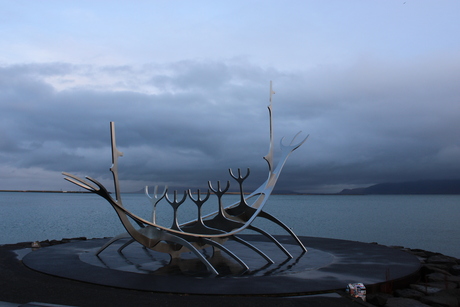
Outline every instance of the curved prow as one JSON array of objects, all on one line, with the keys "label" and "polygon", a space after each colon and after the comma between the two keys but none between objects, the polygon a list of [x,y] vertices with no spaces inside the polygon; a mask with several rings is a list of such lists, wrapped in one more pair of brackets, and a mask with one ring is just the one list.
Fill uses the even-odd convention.
[{"label": "curved prow", "polygon": [[[110,194],[104,186],[96,180],[90,177],[86,177],[87,180],[91,181],[91,183],[66,172],[63,172],[63,175],[68,176],[64,178],[64,179],[100,196],[108,201],[112,206],[115,210],[119,218],[127,232],[137,241],[144,242],[146,247],[152,247],[158,243],[158,241],[152,240],[142,234],[133,226],[125,211],[121,209],[124,207],[111,197]],[[134,219],[142,228],[145,225],[140,221]]]}]

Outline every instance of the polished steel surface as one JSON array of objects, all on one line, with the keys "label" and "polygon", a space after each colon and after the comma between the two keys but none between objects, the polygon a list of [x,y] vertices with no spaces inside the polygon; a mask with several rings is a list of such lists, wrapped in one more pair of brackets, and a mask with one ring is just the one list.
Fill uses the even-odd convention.
[{"label": "polished steel surface", "polygon": [[[294,143],[300,132],[294,136],[289,145],[285,145],[282,138],[280,142],[281,152],[281,157],[275,168],[273,162],[273,136],[272,113],[272,86],[270,82],[270,105],[268,106],[270,127],[270,139],[269,152],[264,158],[268,164],[268,178],[263,184],[247,197],[244,192],[243,184],[250,174],[249,168],[244,175],[239,168],[236,176],[230,168],[230,176],[238,183],[240,200],[232,205],[226,206],[222,205],[222,197],[230,185],[229,181],[223,191],[218,181],[216,190],[209,181],[209,188],[203,198],[201,191],[197,191],[195,198],[190,189],[185,191],[181,199],[174,190],[173,198],[169,199],[167,186],[161,195],[156,194],[159,188],[155,187],[154,196],[150,196],[146,187],[145,191],[147,196],[152,204],[153,209],[151,221],[141,218],[124,208],[120,193],[118,173],[118,158],[124,155],[116,148],[115,127],[114,122],[110,122],[112,154],[112,165],[110,169],[113,176],[115,195],[114,199],[103,185],[94,179],[89,177],[85,180],[64,172],[65,179],[81,187],[99,195],[110,203],[116,212],[127,232],[113,238],[96,251],[96,257],[112,243],[125,238],[131,238],[118,249],[119,253],[131,243],[136,241],[148,249],[169,254],[172,259],[179,258],[182,253],[191,252],[206,266],[209,272],[218,275],[218,271],[200,251],[211,246],[215,254],[222,251],[239,263],[243,271],[249,270],[248,265],[225,245],[226,241],[230,239],[252,249],[269,263],[275,262],[258,248],[236,235],[247,229],[258,232],[270,240],[289,258],[293,258],[289,251],[275,238],[264,230],[252,225],[253,221],[258,217],[266,219],[278,225],[287,231],[301,249],[301,255],[308,251],[291,229],[275,217],[262,210],[273,190],[283,167],[290,154],[304,143],[308,137]],[[187,197],[191,199],[197,208],[197,219],[179,225],[176,214]],[[174,217],[170,228],[159,225],[156,220],[156,208],[158,203],[163,200],[171,205]],[[203,205],[210,197],[211,191],[218,197],[218,207],[216,212],[203,216],[201,209]]]}]

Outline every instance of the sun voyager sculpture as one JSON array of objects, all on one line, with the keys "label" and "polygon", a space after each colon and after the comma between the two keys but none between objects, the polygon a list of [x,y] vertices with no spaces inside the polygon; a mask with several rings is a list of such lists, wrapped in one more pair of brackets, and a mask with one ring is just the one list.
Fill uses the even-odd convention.
[{"label": "sun voyager sculpture", "polygon": [[[226,241],[231,240],[250,248],[269,264],[274,264],[273,260],[255,245],[241,238],[240,234],[245,230],[257,232],[273,243],[289,258],[293,258],[289,251],[272,235],[266,231],[253,225],[253,221],[257,218],[262,218],[270,221],[282,227],[295,241],[301,249],[302,254],[308,251],[293,231],[277,218],[263,210],[265,205],[275,186],[284,165],[290,154],[304,143],[308,136],[299,141],[295,141],[301,131],[293,137],[289,145],[285,145],[282,138],[280,142],[281,154],[278,163],[274,165],[273,158],[274,154],[272,118],[272,85],[270,81],[270,103],[268,107],[270,128],[270,141],[268,154],[264,158],[268,165],[268,179],[250,194],[244,194],[243,184],[250,174],[249,168],[244,174],[239,168],[236,173],[229,169],[230,176],[237,183],[239,190],[239,201],[227,205],[223,203],[222,197],[228,190],[230,186],[230,180],[223,187],[219,181],[215,184],[208,182],[208,191],[202,194],[199,189],[195,196],[190,189],[185,191],[181,198],[176,191],[169,197],[167,186],[160,195],[156,186],[153,196],[150,195],[146,186],[146,194],[153,206],[153,212],[151,221],[143,218],[126,209],[122,202],[120,191],[118,173],[118,158],[124,154],[117,149],[116,143],[114,122],[110,122],[112,157],[112,165],[110,169],[113,176],[115,197],[98,181],[90,177],[83,179],[68,173],[64,172],[65,179],[107,200],[116,212],[126,232],[114,237],[96,252],[97,256],[113,243],[121,239],[130,239],[118,249],[119,252],[133,242],[138,242],[145,248],[158,252],[170,254],[171,259],[179,259],[184,252],[191,252],[204,264],[209,272],[214,275],[219,275],[218,271],[202,250],[211,247],[214,252],[223,252],[239,264],[244,272],[250,271],[249,267],[239,256],[226,246]],[[196,219],[182,224],[178,222],[177,216],[179,209],[188,197],[196,206],[198,214]],[[173,218],[170,228],[157,224],[157,204],[162,201],[169,203],[173,211]],[[217,197],[216,212],[209,214],[203,215],[201,208],[209,199],[211,192]]]}]

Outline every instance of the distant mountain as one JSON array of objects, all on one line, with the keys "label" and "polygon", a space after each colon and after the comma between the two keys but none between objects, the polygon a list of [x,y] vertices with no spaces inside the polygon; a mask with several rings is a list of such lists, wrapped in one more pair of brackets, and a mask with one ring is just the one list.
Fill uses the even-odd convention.
[{"label": "distant mountain", "polygon": [[345,189],[338,193],[343,195],[362,194],[460,194],[460,179],[456,180],[429,180],[395,183],[383,183],[370,186],[365,188]]}]

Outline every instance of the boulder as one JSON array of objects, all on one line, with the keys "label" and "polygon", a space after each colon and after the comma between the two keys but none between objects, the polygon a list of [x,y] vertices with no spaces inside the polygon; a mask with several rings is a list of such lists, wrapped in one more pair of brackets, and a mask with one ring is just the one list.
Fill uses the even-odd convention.
[{"label": "boulder", "polygon": [[400,297],[407,298],[415,299],[419,300],[424,294],[421,292],[413,289],[403,288],[405,289],[401,289],[395,290],[394,294],[396,297]]},{"label": "boulder", "polygon": [[441,288],[428,286],[427,284],[411,284],[410,287],[411,289],[416,290],[425,294],[433,294],[442,290]]},{"label": "boulder", "polygon": [[440,254],[436,254],[438,255],[435,255],[428,257],[426,261],[427,263],[436,264],[445,264],[456,265],[457,263],[455,258],[447,256]]},{"label": "boulder", "polygon": [[452,296],[444,295],[446,296],[428,296],[422,297],[420,301],[423,303],[433,306],[454,307],[458,307],[459,303],[456,297]]},{"label": "boulder", "polygon": [[460,303],[460,290],[458,287],[457,289],[443,290],[432,295],[435,296],[450,296],[455,297]]},{"label": "boulder", "polygon": [[456,284],[458,283],[447,281],[440,281],[436,282],[431,282],[425,283],[429,286],[427,287],[438,288],[441,290],[443,290],[456,289],[458,285]]},{"label": "boulder", "polygon": [[458,276],[460,276],[460,265],[455,265],[451,267],[450,272],[452,274]]},{"label": "boulder", "polygon": [[439,272],[443,273],[450,274],[449,272],[452,266],[452,264],[450,263],[439,264],[433,263],[429,263],[431,264],[424,264],[422,267],[422,272]]},{"label": "boulder", "polygon": [[387,307],[428,307],[431,305],[428,305],[416,300],[408,298],[396,297],[392,297],[394,298],[389,298],[384,306]]},{"label": "boulder", "polygon": [[367,302],[376,306],[385,306],[386,303],[389,298],[393,298],[393,296],[391,294],[378,292],[379,293],[368,294],[366,298],[366,300]]},{"label": "boulder", "polygon": [[457,283],[457,286],[460,282],[460,276],[450,275],[451,274],[435,273],[430,273],[425,276],[425,279],[429,282],[450,282]]}]

